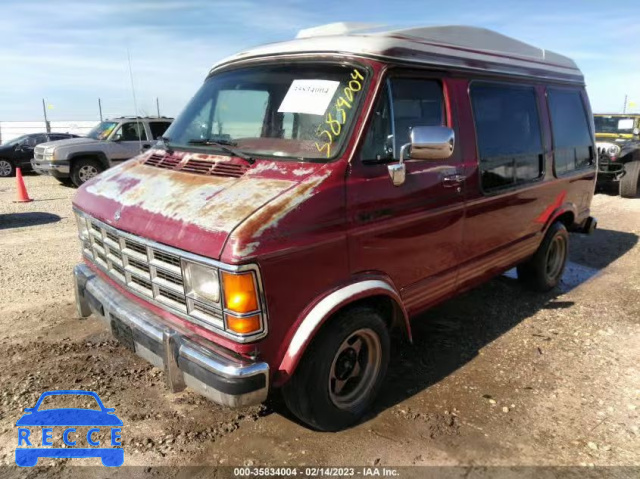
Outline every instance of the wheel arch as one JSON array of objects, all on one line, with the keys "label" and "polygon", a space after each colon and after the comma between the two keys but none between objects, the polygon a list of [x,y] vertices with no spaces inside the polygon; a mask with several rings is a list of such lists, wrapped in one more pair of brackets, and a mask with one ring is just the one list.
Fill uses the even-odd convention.
[{"label": "wheel arch", "polygon": [[573,209],[567,208],[563,208],[558,210],[556,214],[551,216],[552,217],[549,223],[546,227],[545,230],[552,224],[558,221],[564,224],[567,230],[571,230],[575,224],[576,216]]},{"label": "wheel arch", "polygon": [[86,152],[81,152],[75,153],[69,156],[70,168],[73,168],[74,163],[81,159],[94,159],[99,161],[105,169],[109,168],[109,161],[105,153],[101,151],[88,151]]},{"label": "wheel arch", "polygon": [[412,338],[408,314],[396,289],[388,279],[379,277],[372,278],[361,278],[353,282],[335,289],[318,298],[301,314],[293,327],[287,346],[277,371],[274,382],[276,386],[281,386],[293,375],[300,361],[308,347],[321,329],[326,324],[339,313],[349,308],[364,305],[370,305],[384,312],[388,328],[399,327],[407,339],[411,342]]},{"label": "wheel arch", "polygon": [[542,233],[545,234],[551,225],[557,221],[561,221],[566,227],[570,231],[574,226],[578,217],[578,210],[576,204],[572,202],[566,201],[567,190],[560,192],[553,202],[542,213],[535,221],[542,224]]}]

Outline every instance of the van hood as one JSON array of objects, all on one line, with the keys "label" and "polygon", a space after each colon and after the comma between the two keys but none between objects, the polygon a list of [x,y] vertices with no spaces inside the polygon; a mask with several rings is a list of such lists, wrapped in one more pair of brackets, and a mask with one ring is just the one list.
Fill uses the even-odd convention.
[{"label": "van hood", "polygon": [[[252,166],[239,158],[178,152],[168,154],[162,150],[152,150],[105,172],[83,185],[78,191],[73,201],[74,207],[120,230],[183,250],[213,259],[220,259],[229,238],[239,226],[266,205],[288,198],[283,204],[292,209],[298,206],[328,175],[325,164],[303,163],[287,161],[257,160]],[[243,238],[234,238],[234,253],[227,260],[240,261],[255,250],[256,238],[269,229],[269,224],[251,228],[251,235]]]}]

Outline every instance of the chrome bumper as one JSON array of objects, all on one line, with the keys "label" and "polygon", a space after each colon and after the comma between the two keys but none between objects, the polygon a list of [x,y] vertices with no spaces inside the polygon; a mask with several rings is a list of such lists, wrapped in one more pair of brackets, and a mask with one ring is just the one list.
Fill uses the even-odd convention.
[{"label": "chrome bumper", "polygon": [[156,315],[125,296],[97,275],[85,264],[79,264],[74,269],[77,314],[83,319],[93,314],[106,323],[114,335],[126,346],[157,367],[164,369],[167,384],[172,391],[180,391],[187,386],[215,402],[227,406],[235,407],[261,403],[267,398],[269,386],[269,367],[267,363],[241,359],[211,343],[204,346],[193,341],[184,334],[169,327]]},{"label": "chrome bumper", "polygon": [[32,169],[38,173],[44,175],[50,175],[54,173],[69,175],[70,171],[70,166],[67,161],[66,163],[37,160],[33,157],[31,160]]}]

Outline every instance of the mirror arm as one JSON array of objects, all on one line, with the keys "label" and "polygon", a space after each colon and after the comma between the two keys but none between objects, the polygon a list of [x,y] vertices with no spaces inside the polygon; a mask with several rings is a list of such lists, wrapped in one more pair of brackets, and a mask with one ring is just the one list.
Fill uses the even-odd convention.
[{"label": "mirror arm", "polygon": [[406,150],[411,148],[412,144],[412,143],[409,142],[401,146],[400,153],[399,163],[402,164],[404,163],[405,152]]}]

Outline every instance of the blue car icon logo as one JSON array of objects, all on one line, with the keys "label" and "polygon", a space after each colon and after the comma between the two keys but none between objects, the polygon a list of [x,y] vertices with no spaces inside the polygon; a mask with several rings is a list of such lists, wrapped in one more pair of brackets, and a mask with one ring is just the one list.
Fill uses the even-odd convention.
[{"label": "blue car icon logo", "polygon": [[[15,451],[15,461],[18,466],[27,467],[35,466],[40,457],[57,458],[83,458],[100,457],[104,466],[115,467],[121,466],[124,461],[124,452],[121,446],[121,428],[124,424],[114,413],[114,409],[105,407],[96,392],[77,390],[47,391],[41,395],[33,408],[25,408],[25,414],[17,421],[18,431],[18,446]],[[79,396],[89,396],[95,399],[100,409],[69,408],[47,409],[39,410],[44,399],[50,396],[62,396],[60,395]],[[52,446],[52,427],[61,426],[66,427],[62,436],[65,445],[70,446],[65,448],[43,447],[20,447],[23,446],[35,446],[41,444],[32,427],[42,428],[41,446]],[[74,447],[78,441],[76,427],[85,427],[90,426],[86,434],[86,441],[90,447]],[[96,436],[100,431],[104,433],[104,429],[110,429],[110,447],[96,447],[101,445]]]}]

